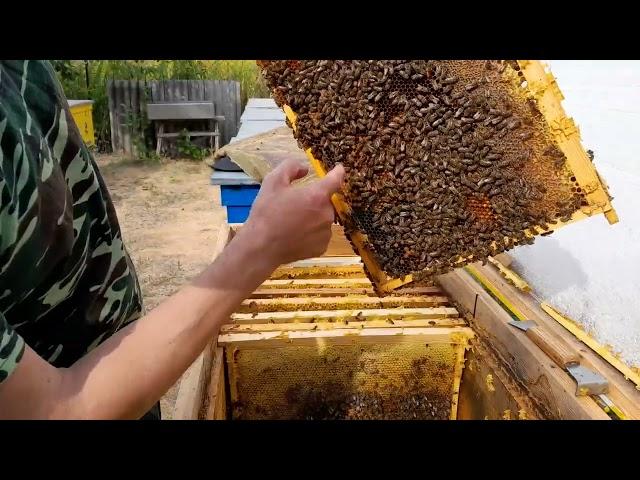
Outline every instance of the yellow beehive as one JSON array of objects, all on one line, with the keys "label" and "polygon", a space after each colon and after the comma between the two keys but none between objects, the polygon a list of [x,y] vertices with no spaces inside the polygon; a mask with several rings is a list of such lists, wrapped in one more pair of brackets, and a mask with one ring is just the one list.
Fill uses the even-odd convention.
[{"label": "yellow beehive", "polygon": [[93,101],[89,100],[68,100],[70,111],[79,130],[83,140],[87,146],[95,146],[95,136],[93,120],[92,116],[93,112]]}]

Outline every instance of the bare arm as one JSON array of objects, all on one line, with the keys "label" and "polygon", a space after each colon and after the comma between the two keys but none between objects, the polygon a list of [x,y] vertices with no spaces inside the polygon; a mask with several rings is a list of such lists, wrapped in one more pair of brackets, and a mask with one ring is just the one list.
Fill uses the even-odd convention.
[{"label": "bare arm", "polygon": [[241,301],[263,282],[278,265],[322,254],[328,245],[334,213],[329,197],[339,189],[345,171],[339,166],[321,180],[307,187],[291,187],[290,182],[306,174],[306,169],[293,162],[286,162],[266,178],[248,221],[218,259],[195,279],[144,317],[123,329],[67,369],[54,368],[28,347],[16,370],[0,386],[0,418],[140,418],[171,387],[200,353]]}]

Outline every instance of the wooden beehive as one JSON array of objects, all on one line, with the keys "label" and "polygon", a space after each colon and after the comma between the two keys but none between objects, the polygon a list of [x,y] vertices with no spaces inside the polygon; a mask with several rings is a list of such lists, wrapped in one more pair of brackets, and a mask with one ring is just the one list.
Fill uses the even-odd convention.
[{"label": "wooden beehive", "polygon": [[282,267],[237,309],[229,325],[224,326],[217,343],[224,348],[232,419],[456,419],[458,394],[466,350],[474,333],[437,287],[419,287],[398,291],[396,296],[381,298],[375,295],[358,257],[325,257]]},{"label": "wooden beehive", "polygon": [[[438,285],[404,287],[385,298],[378,297],[339,227],[335,229],[326,257],[281,267],[240,305],[230,321],[202,353],[181,379],[173,419],[367,418],[416,419],[610,419],[610,415],[591,397],[575,396],[575,382],[521,332],[507,324],[514,317],[493,297],[495,292],[548,331],[580,351],[583,365],[600,373],[610,381],[609,397],[626,418],[640,419],[640,379],[627,369],[621,369],[598,353],[590,350],[513,286],[507,284],[493,265],[474,265],[475,277],[461,269],[438,278]],[[234,231],[225,226],[214,249],[217,255],[231,239]],[[483,284],[477,282],[478,276],[484,277]],[[345,277],[341,269],[351,270]]]}]

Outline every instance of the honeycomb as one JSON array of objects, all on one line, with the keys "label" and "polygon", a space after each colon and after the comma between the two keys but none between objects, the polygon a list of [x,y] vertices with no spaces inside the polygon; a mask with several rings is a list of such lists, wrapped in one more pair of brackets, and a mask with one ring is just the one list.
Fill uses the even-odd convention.
[{"label": "honeycomb", "polygon": [[453,344],[400,343],[396,344],[372,344],[309,346],[289,346],[278,348],[243,348],[241,344],[227,345],[227,367],[230,371],[232,410],[232,419],[271,420],[335,420],[434,419],[445,420],[450,418],[458,349],[463,347]]},{"label": "honeycomb", "polygon": [[517,61],[367,60],[258,61],[274,99],[282,107],[289,106],[296,116],[294,134],[300,147],[308,149],[327,171],[339,162],[345,166],[346,180],[342,197],[349,210],[340,218],[351,241],[355,232],[363,233],[362,242],[377,265],[390,279],[412,275],[414,280],[424,281],[463,265],[534,241],[535,235],[553,229],[589,203],[549,125],[529,89]]}]

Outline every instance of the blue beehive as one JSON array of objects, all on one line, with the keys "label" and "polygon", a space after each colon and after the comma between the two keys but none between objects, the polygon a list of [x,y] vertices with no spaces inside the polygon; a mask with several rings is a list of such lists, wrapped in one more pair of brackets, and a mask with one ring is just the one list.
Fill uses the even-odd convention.
[{"label": "blue beehive", "polygon": [[258,194],[260,187],[259,185],[220,185],[221,204],[226,207],[228,223],[244,223],[248,217],[253,203]]},{"label": "blue beehive", "polygon": [[[223,171],[217,170],[211,177],[211,184],[220,185],[220,202],[226,208],[228,223],[243,223],[247,220],[253,203],[261,186],[242,171]],[[248,101],[240,120],[240,128],[236,136],[231,139],[231,143],[280,127],[285,126],[284,114],[273,99],[257,99],[253,98]]]}]

